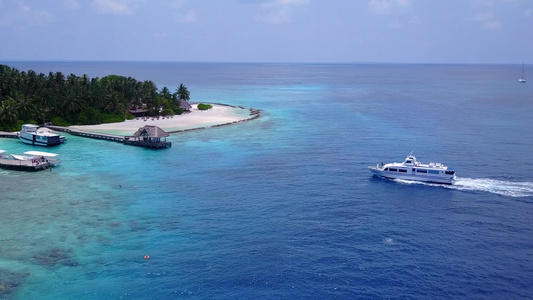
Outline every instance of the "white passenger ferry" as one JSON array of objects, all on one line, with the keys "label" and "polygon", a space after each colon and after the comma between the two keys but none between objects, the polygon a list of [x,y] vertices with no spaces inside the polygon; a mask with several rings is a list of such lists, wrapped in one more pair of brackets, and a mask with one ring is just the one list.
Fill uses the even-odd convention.
[{"label": "white passenger ferry", "polygon": [[65,137],[51,132],[47,130],[40,129],[39,126],[32,124],[26,124],[22,126],[22,129],[19,134],[19,139],[25,143],[28,144],[42,146],[55,146],[60,144],[66,141]]},{"label": "white passenger ferry", "polygon": [[449,184],[453,184],[456,177],[454,167],[448,167],[440,163],[435,163],[423,164],[417,161],[415,156],[411,154],[405,160],[403,163],[389,163],[385,164],[381,163],[368,169],[376,176],[385,178],[427,182]]}]

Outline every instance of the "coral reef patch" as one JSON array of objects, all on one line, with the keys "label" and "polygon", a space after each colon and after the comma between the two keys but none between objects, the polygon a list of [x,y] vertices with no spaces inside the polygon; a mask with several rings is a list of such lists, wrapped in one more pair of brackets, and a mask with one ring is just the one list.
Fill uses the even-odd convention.
[{"label": "coral reef patch", "polygon": [[11,294],[13,294],[18,286],[22,284],[25,279],[31,274],[27,272],[11,272],[0,269],[0,299],[6,298]]},{"label": "coral reef patch", "polygon": [[36,262],[40,264],[45,266],[52,267],[57,265],[68,266],[76,266],[79,264],[72,257],[72,250],[70,249],[65,250],[60,248],[52,248],[47,250],[36,253],[33,257]]}]

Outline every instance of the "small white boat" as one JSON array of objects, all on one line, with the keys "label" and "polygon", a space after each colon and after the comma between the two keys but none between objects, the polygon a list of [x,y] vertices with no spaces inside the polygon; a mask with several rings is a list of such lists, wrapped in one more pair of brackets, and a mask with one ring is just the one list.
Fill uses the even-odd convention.
[{"label": "small white boat", "polygon": [[24,155],[12,154],[11,155],[15,160],[26,161],[31,161],[35,163],[46,163],[48,167],[49,166],[56,166],[60,164],[60,160],[58,159],[57,158],[58,154],[38,151],[26,151],[28,152],[24,152]]},{"label": "small white boat", "polygon": [[17,160],[30,160],[34,158],[32,156],[20,155],[15,154],[11,154],[12,157]]},{"label": "small white boat", "polygon": [[403,163],[389,163],[385,164],[381,163],[368,169],[376,176],[384,178],[426,182],[448,184],[453,184],[456,177],[454,168],[446,166],[440,163],[433,163],[425,164],[418,162],[415,156],[411,153],[405,160]]},{"label": "small white boat", "polygon": [[30,157],[30,159],[45,161],[51,166],[55,166],[59,165],[61,161],[56,157],[60,154],[46,152],[38,151],[27,151],[23,153],[26,157]]},{"label": "small white boat", "polygon": [[16,170],[27,171],[38,171],[45,170],[57,166],[60,162],[57,158],[57,154],[44,152],[34,151],[28,151],[23,154],[25,155],[11,154],[12,159],[8,155],[4,155],[5,150],[0,150],[0,168]]},{"label": "small white boat", "polygon": [[526,81],[524,77],[524,64],[523,62],[522,69],[522,75],[520,79],[517,81],[520,83],[526,83]]},{"label": "small white boat", "polygon": [[40,129],[39,126],[32,124],[24,124],[19,134],[19,139],[23,142],[27,144],[42,146],[55,146],[60,144],[66,141],[65,137],[51,132],[47,130]]}]

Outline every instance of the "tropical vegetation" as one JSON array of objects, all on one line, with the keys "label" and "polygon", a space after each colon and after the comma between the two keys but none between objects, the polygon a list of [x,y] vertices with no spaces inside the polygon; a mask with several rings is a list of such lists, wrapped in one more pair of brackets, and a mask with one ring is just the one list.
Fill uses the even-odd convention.
[{"label": "tropical vegetation", "polygon": [[199,103],[197,107],[200,110],[207,110],[212,108],[213,106],[209,104]]},{"label": "tropical vegetation", "polygon": [[51,72],[47,75],[30,70],[26,72],[0,64],[0,131],[15,131],[20,130],[22,124],[29,123],[40,124],[48,122],[62,126],[96,124],[115,122],[120,122],[134,117],[129,110],[142,110],[147,116],[180,114],[184,112],[180,107],[180,99],[190,100],[190,93],[185,85],[181,84],[173,94],[166,86],[159,90],[154,82],[148,80],[144,81],[139,81],[131,77],[111,75],[100,78],[91,78],[86,75],[78,76],[74,74],[65,75],[61,72]]}]

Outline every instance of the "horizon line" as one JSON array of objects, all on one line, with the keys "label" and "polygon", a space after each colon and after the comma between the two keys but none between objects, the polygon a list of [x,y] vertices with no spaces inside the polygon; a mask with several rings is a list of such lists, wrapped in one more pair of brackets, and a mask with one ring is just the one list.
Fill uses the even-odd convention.
[{"label": "horizon line", "polygon": [[491,63],[475,62],[404,62],[382,61],[302,61],[280,61],[276,62],[272,61],[191,61],[169,60],[119,59],[0,59],[0,64],[3,62],[26,62],[75,63],[103,63],[107,62],[114,63],[176,63],[207,64],[332,64],[381,64],[386,65],[397,64],[401,64],[405,65],[409,64],[414,65],[508,65],[521,64],[528,65],[527,63],[521,62],[514,63],[506,62],[495,62]]}]

